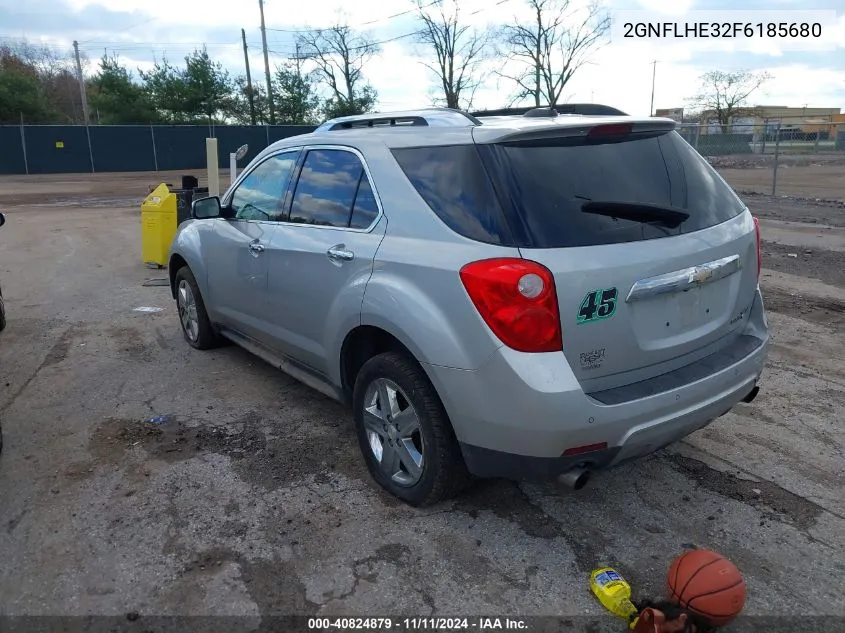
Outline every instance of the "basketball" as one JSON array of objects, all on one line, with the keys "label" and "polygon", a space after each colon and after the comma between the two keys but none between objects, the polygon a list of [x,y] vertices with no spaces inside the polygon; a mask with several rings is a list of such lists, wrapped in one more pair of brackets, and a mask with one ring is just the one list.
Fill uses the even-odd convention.
[{"label": "basketball", "polygon": [[746,598],[746,586],[743,578],[736,566],[720,554],[712,551],[699,549],[686,552],[674,559],[667,576],[667,582],[670,600],[713,626],[722,626],[730,622],[742,611]]}]

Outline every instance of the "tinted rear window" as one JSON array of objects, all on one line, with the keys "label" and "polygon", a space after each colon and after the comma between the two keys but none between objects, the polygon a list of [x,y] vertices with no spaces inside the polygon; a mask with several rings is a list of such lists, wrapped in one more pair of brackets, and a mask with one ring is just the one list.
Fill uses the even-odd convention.
[{"label": "tinted rear window", "polygon": [[[706,161],[675,132],[597,144],[584,144],[582,140],[533,141],[529,144],[470,145],[393,149],[393,153],[407,177],[435,213],[455,232],[478,241],[530,248],[551,248],[598,245],[647,240],[701,230],[729,220],[743,211],[743,205]],[[584,212],[584,204],[591,201],[653,205],[682,211],[690,216],[675,227],[659,222],[645,222]]]},{"label": "tinted rear window", "polygon": [[[674,131],[660,135],[599,144],[565,141],[559,144],[503,145],[488,146],[483,150],[500,194],[515,211],[511,217],[523,226],[514,229],[526,246],[538,248],[583,246],[638,241],[697,231],[727,221],[743,211],[743,205],[705,160]],[[659,222],[645,222],[584,212],[584,204],[591,201],[653,205],[684,211],[689,216],[677,226],[671,227]]]}]

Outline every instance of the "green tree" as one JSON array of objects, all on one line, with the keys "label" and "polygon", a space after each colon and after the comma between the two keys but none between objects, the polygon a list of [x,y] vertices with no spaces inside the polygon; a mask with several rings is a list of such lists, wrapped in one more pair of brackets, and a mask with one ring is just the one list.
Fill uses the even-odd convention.
[{"label": "green tree", "polygon": [[0,47],[0,123],[7,124],[19,124],[22,116],[25,123],[48,123],[52,121],[55,114],[47,98],[45,87],[42,83],[34,66],[23,61],[7,47]]},{"label": "green tree", "polygon": [[[34,46],[25,40],[0,46],[0,68],[3,75],[0,101],[4,110],[15,110],[15,118],[18,123],[22,113],[25,121],[44,123],[78,123],[82,121],[81,97],[74,64],[68,54],[47,46]],[[82,56],[83,68],[88,61]]]},{"label": "green tree", "polygon": [[146,72],[139,69],[139,74],[143,83],[143,88],[151,103],[162,119],[177,122],[186,122],[184,108],[186,88],[183,79],[179,70],[170,64],[165,57],[161,62],[156,62],[152,70]]},{"label": "green tree", "polygon": [[101,58],[98,74],[90,81],[89,98],[93,118],[104,124],[132,124],[152,122],[160,120],[158,114],[141,86],[133,82],[132,73],[118,61],[118,57],[105,55]]},{"label": "green tree", "polygon": [[247,125],[252,123],[250,104],[250,95],[252,98],[252,106],[255,112],[256,124],[269,124],[269,102],[263,84],[253,82],[251,92],[245,76],[237,76],[234,82],[233,92],[229,100],[227,116],[234,122],[238,124]]},{"label": "green tree", "polygon": [[185,116],[193,119],[202,118],[210,120],[223,120],[230,109],[230,102],[233,90],[233,82],[221,63],[211,59],[205,46],[185,58],[186,66],[181,76],[184,87],[184,102],[183,107]]},{"label": "green tree", "polygon": [[224,69],[221,63],[211,59],[205,47],[185,57],[185,68],[178,68],[170,64],[166,58],[156,64],[150,72],[140,72],[141,78],[152,103],[164,118],[181,123],[190,123],[204,121],[222,121],[231,113],[234,87],[228,72]]},{"label": "green tree", "polygon": [[377,92],[372,86],[368,85],[360,89],[350,101],[348,98],[336,96],[325,100],[323,107],[324,116],[328,119],[338,117],[362,114],[373,111],[377,102]]},{"label": "green tree", "polygon": [[[10,51],[19,59],[34,70],[40,84],[47,110],[51,113],[50,123],[83,123],[82,103],[73,55],[67,50],[56,49],[48,45],[33,45],[24,40],[10,45]],[[87,68],[88,62],[85,52],[80,55],[83,69]]]},{"label": "green tree", "polygon": [[304,72],[303,61],[300,55],[276,68],[274,85],[274,91],[276,95],[276,108],[278,122],[296,125],[304,125],[315,124],[319,118],[320,100],[316,90],[316,85],[313,72]]}]

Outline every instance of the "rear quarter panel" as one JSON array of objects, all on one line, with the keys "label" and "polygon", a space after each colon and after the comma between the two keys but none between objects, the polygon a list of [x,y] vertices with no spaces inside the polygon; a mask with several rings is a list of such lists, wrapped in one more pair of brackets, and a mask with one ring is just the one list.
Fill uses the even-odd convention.
[{"label": "rear quarter panel", "polygon": [[468,262],[489,257],[518,257],[518,250],[480,244],[438,243],[412,238],[392,237],[388,235],[380,247],[372,276],[368,282],[362,307],[361,324],[378,327],[394,335],[423,363],[462,369],[476,369],[502,345],[485,324],[469,298],[459,276],[459,269]]},{"label": "rear quarter panel", "polygon": [[[477,242],[460,236],[447,227],[429,207],[408,180],[387,147],[374,145],[366,148],[367,162],[376,177],[376,185],[388,223],[385,237],[376,254],[372,276],[367,285],[361,309],[361,323],[381,328],[395,336],[423,363],[463,369],[475,369],[491,356],[502,344],[487,327],[469,298],[459,276],[460,267],[472,261],[495,257],[520,257],[518,249]],[[462,141],[468,140],[464,131]]]}]

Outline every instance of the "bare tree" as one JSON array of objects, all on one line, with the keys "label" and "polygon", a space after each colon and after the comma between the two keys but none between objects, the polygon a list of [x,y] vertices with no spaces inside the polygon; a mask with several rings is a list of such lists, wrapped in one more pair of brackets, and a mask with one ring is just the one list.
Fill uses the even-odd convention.
[{"label": "bare tree", "polygon": [[443,97],[437,100],[443,103],[449,108],[471,108],[475,92],[485,79],[482,69],[482,64],[486,57],[485,50],[490,38],[489,33],[461,23],[457,0],[451,0],[448,11],[444,6],[444,2],[437,2],[437,11],[429,9],[433,3],[422,0],[415,0],[421,25],[419,41],[433,50],[437,62],[433,65],[424,63],[437,77],[443,92]]},{"label": "bare tree", "polygon": [[[76,69],[73,64],[73,54],[68,51],[62,51],[46,45],[35,45],[25,41],[14,43],[11,47],[16,56],[35,68],[42,80],[50,82],[66,72],[72,72]],[[89,61],[84,51],[80,56],[83,69],[87,68]]]},{"label": "bare tree", "polygon": [[570,0],[526,0],[532,11],[531,22],[503,26],[503,40],[512,60],[522,67],[515,76],[498,73],[505,78],[513,81],[519,86],[514,102],[530,96],[537,107],[546,104],[552,107],[556,106],[566,85],[577,71],[588,61],[589,54],[600,45],[601,40],[610,27],[610,17],[600,5],[592,4],[580,11],[571,9]]},{"label": "bare tree", "polygon": [[698,94],[689,101],[702,110],[702,122],[706,123],[706,118],[715,117],[722,129],[723,133],[727,133],[729,125],[734,117],[754,114],[755,109],[747,106],[748,98],[772,77],[768,72],[755,73],[743,70],[735,72],[711,71],[701,76],[701,87]]},{"label": "bare tree", "polygon": [[371,110],[376,103],[377,93],[365,80],[363,74],[363,66],[380,51],[379,44],[356,32],[346,25],[339,24],[330,28],[317,30],[301,35],[298,40],[301,55],[315,63],[317,75],[321,82],[327,86],[331,94],[324,107],[326,116],[331,117],[363,113]]}]

